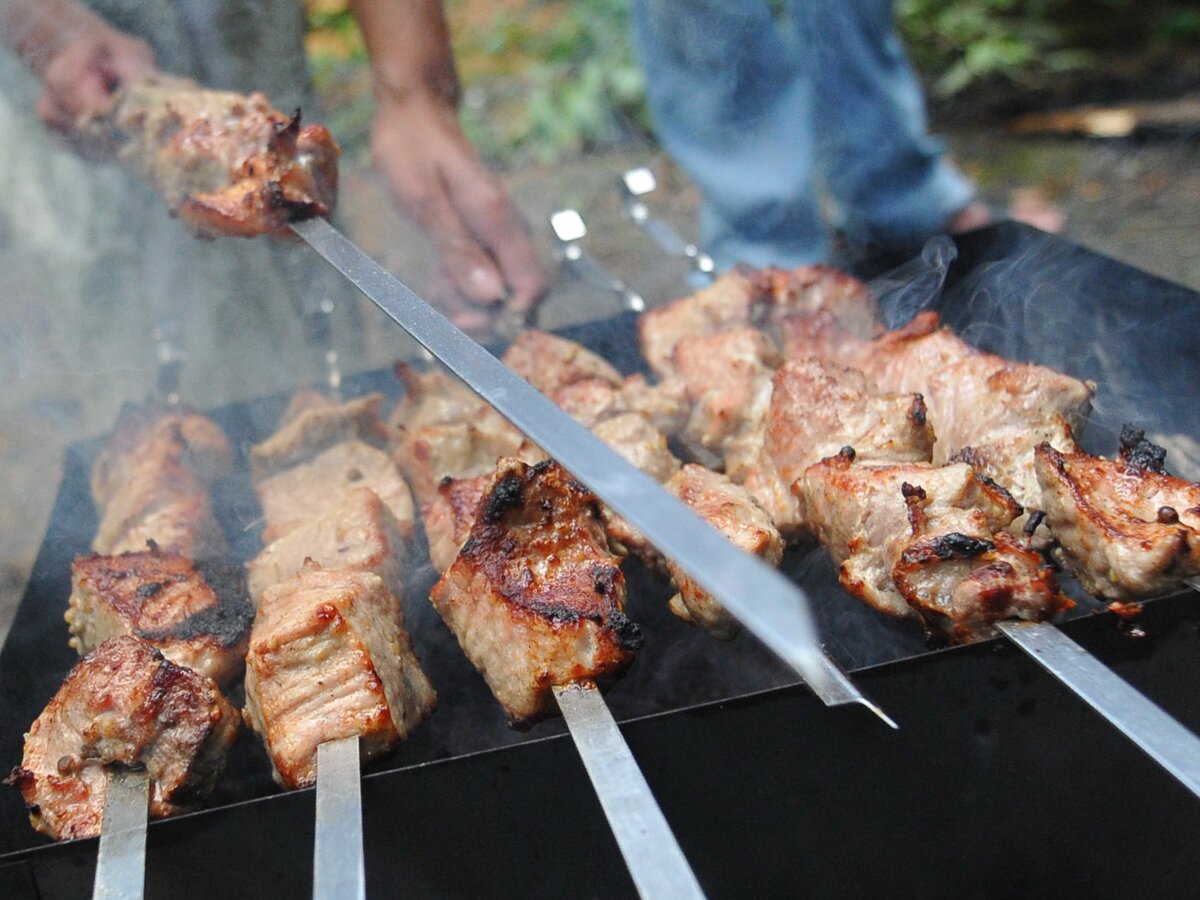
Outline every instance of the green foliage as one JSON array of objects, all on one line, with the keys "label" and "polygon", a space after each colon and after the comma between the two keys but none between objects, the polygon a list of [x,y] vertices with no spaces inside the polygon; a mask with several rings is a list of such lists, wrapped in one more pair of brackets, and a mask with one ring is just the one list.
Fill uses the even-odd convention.
[{"label": "green foliage", "polygon": [[531,159],[546,163],[615,143],[647,127],[643,106],[644,82],[630,44],[627,3],[623,0],[576,0],[567,3],[531,2],[526,7],[546,14],[541,16],[504,12],[495,16],[489,33],[479,47],[458,47],[459,60],[474,50],[498,59],[523,60],[527,63],[504,79],[491,73],[473,77],[470,66],[463,66],[464,105],[463,122],[468,135],[485,154],[498,161],[512,162]]},{"label": "green foliage", "polygon": [[930,79],[936,95],[950,96],[977,82],[997,76],[1018,83],[1030,83],[1045,76],[1084,66],[1092,59],[1087,49],[1067,45],[1056,14],[1071,0],[897,0],[898,23],[915,63]]}]

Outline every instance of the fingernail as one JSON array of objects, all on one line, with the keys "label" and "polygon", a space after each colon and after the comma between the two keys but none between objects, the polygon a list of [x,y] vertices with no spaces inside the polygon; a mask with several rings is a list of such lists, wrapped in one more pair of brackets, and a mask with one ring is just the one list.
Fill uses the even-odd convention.
[{"label": "fingernail", "polygon": [[495,271],[480,266],[472,269],[467,276],[467,286],[470,297],[476,301],[489,303],[501,300],[504,294],[504,285]]}]

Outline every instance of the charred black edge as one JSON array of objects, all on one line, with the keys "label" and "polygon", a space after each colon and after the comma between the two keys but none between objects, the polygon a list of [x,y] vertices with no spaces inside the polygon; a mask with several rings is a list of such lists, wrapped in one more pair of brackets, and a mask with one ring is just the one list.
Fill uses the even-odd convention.
[{"label": "charred black edge", "polygon": [[922,542],[902,552],[903,562],[915,564],[926,564],[963,559],[972,559],[994,551],[997,547],[992,541],[972,537],[956,532],[951,532],[934,538],[928,542]]},{"label": "charred black edge", "polygon": [[1165,466],[1166,449],[1146,439],[1144,430],[1135,428],[1132,424],[1126,423],[1122,427],[1119,439],[1119,449],[1120,459],[1125,465],[1145,471],[1168,476]]}]

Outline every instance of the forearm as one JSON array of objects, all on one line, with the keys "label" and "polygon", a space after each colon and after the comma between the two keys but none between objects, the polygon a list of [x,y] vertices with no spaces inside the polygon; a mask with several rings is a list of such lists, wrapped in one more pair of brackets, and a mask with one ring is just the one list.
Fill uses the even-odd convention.
[{"label": "forearm", "polygon": [[459,88],[447,26],[440,0],[353,0],[353,6],[370,58],[377,101],[406,105],[413,102],[429,103],[452,110],[457,107]]}]

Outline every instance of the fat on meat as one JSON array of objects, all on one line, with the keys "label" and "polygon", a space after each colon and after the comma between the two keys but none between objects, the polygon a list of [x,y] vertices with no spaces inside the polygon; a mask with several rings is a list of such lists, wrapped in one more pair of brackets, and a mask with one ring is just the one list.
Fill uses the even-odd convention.
[{"label": "fat on meat", "polygon": [[235,738],[239,716],[211,679],[168,660],[150,644],[128,635],[109,639],[78,662],[25,736],[22,764],[9,777],[22,793],[34,828],[56,840],[91,837],[99,835],[110,767],[145,768],[150,780],[149,814],[157,819],[196,807],[210,792],[224,766],[227,752]]}]

